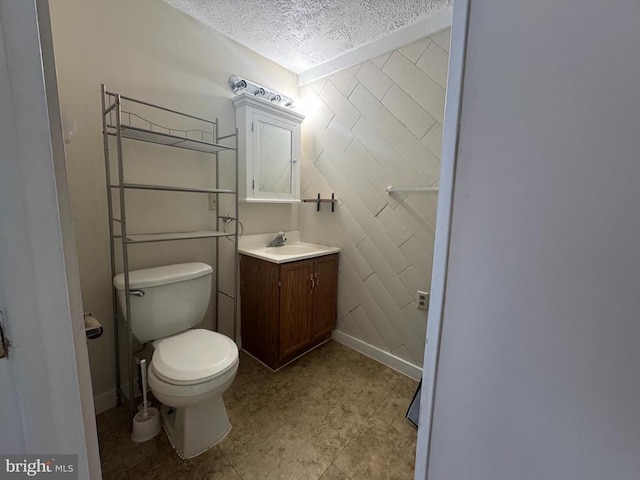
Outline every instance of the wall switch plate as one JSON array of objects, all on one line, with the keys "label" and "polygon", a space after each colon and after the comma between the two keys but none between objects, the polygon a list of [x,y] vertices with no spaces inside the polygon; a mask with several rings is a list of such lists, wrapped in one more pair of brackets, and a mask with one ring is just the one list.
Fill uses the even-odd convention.
[{"label": "wall switch plate", "polygon": [[416,301],[417,303],[416,308],[422,310],[428,310],[429,302],[429,292],[422,291],[418,290],[417,293],[417,297]]},{"label": "wall switch plate", "polygon": [[213,211],[217,210],[217,195],[214,193],[209,193],[208,196],[209,210]]}]

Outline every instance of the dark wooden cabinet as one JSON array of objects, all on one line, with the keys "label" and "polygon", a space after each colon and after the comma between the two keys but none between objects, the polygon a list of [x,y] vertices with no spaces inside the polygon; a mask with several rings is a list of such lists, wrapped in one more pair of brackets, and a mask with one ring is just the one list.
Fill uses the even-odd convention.
[{"label": "dark wooden cabinet", "polygon": [[313,342],[318,339],[324,339],[329,337],[336,324],[337,308],[337,284],[338,262],[338,254],[333,256],[317,257],[314,262],[314,278],[312,302],[312,307],[313,315],[311,319],[311,341]]},{"label": "dark wooden cabinet", "polygon": [[277,264],[245,255],[240,256],[241,329],[242,347],[271,368],[276,369],[329,338],[336,324],[337,298],[338,254],[332,254],[305,260]]}]

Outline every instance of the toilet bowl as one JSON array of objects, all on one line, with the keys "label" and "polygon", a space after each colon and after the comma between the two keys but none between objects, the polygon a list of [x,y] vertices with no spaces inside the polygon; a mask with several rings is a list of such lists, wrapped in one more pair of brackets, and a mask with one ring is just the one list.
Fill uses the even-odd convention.
[{"label": "toilet bowl", "polygon": [[237,346],[230,338],[209,330],[192,328],[201,321],[208,307],[210,297],[212,268],[204,263],[187,263],[129,272],[129,282],[131,319],[127,318],[124,277],[121,273],[115,277],[113,283],[117,290],[120,310],[126,321],[130,322],[133,335],[142,343],[151,342],[154,348],[153,355],[148,371],[148,384],[153,394],[163,405],[161,412],[163,426],[172,445],[181,458],[190,458],[200,454],[212,447],[224,438],[231,428],[221,394],[232,384],[238,368],[239,358]]},{"label": "toilet bowl", "polygon": [[148,377],[149,386],[155,396],[165,407],[161,408],[161,412],[164,428],[174,448],[182,458],[188,458],[198,455],[215,445],[225,437],[231,427],[221,395],[233,383],[239,364],[238,349],[233,341],[225,336],[211,331],[198,329],[187,331],[171,337],[153,342],[154,350]]}]

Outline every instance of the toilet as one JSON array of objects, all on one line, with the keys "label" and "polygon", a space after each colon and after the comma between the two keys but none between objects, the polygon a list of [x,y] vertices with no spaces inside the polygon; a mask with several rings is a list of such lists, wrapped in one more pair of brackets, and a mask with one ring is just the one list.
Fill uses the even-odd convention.
[{"label": "toilet", "polygon": [[[239,358],[237,346],[230,338],[212,331],[192,328],[203,319],[208,308],[211,292],[212,267],[203,263],[195,262],[129,271],[130,306],[133,320],[131,326],[134,337],[141,343],[150,342],[153,347],[153,355],[148,370],[148,384],[155,397],[162,403],[161,414],[163,426],[173,447],[182,458],[190,458],[199,455],[221,441],[231,428],[221,394],[232,384],[238,368]],[[120,311],[126,312],[124,274],[119,274],[114,279]]]}]

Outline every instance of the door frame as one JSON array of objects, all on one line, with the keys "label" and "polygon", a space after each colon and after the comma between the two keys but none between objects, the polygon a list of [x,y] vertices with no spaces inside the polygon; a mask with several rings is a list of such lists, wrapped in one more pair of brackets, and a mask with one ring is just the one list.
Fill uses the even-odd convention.
[{"label": "door frame", "polygon": [[419,425],[416,450],[415,480],[428,480],[428,474],[432,429],[433,413],[437,383],[437,373],[443,322],[453,207],[454,205],[455,179],[459,138],[459,131],[463,90],[469,14],[471,0],[456,0],[454,4],[450,46],[441,160],[441,173],[438,200],[430,299],[423,366],[423,375],[420,404]]}]

